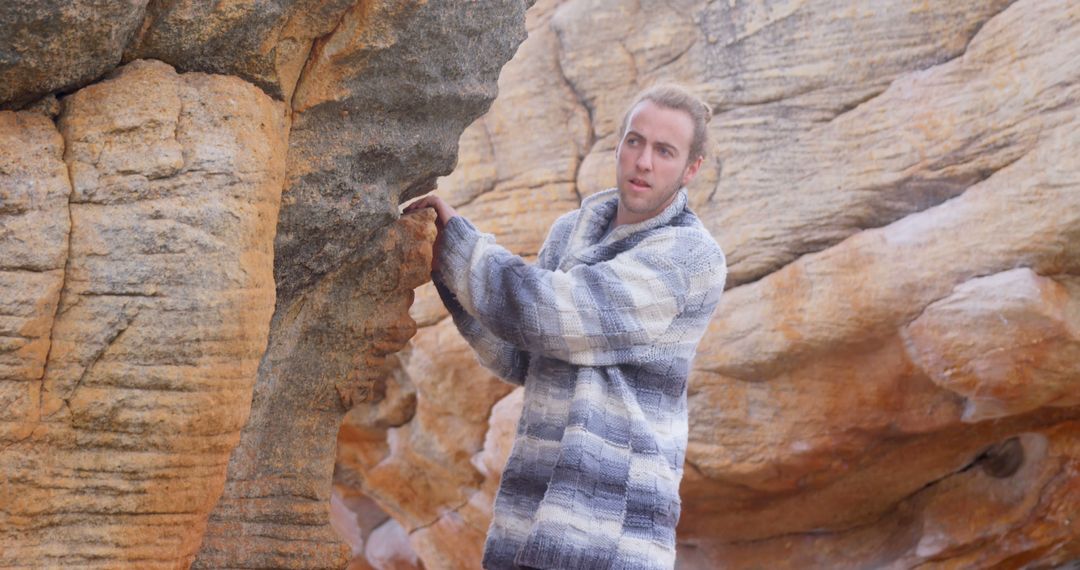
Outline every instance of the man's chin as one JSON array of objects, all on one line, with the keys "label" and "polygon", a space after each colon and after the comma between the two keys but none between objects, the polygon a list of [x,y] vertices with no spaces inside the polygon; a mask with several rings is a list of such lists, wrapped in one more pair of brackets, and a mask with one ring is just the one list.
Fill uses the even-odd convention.
[{"label": "man's chin", "polygon": [[638,216],[642,215],[655,213],[656,209],[654,205],[635,200],[631,198],[626,200],[621,194],[620,197],[621,207],[627,212]]}]

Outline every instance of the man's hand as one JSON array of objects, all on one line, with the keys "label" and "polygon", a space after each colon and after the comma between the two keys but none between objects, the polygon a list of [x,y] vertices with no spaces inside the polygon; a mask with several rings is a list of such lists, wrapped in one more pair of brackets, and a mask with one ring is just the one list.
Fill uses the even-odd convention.
[{"label": "man's hand", "polygon": [[426,208],[433,208],[437,215],[436,224],[440,233],[450,219],[458,215],[456,211],[438,196],[429,194],[411,203],[403,210],[403,214],[408,214]]},{"label": "man's hand", "polygon": [[443,230],[450,219],[458,215],[455,210],[439,197],[434,195],[429,194],[411,203],[403,210],[403,214],[406,215],[427,208],[432,208],[437,212],[436,225],[438,232],[433,248],[432,265],[432,271],[435,272],[439,271],[438,260],[442,245],[443,235]]}]

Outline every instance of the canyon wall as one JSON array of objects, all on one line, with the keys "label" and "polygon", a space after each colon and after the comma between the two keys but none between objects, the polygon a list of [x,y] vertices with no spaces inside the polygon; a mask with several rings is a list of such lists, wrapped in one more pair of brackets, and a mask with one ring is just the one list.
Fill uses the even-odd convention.
[{"label": "canyon wall", "polygon": [[[593,192],[613,185],[618,124],[629,101],[640,88],[667,80],[684,84],[712,106],[713,153],[689,189],[691,205],[726,251],[730,269],[727,289],[695,362],[689,390],[691,432],[682,496],[678,568],[1052,568],[1080,558],[1080,215],[1080,8],[1072,2],[759,2],[541,0],[528,13],[529,36],[500,76],[500,93],[489,111],[463,133],[457,171],[439,182],[439,192],[482,229],[525,258],[534,257],[552,221]],[[340,437],[338,485],[343,500],[372,520],[370,499],[393,518],[375,531],[399,537],[398,568],[477,568],[497,481],[517,423],[521,394],[480,368],[428,284],[419,290],[412,312],[420,328],[404,352],[381,414],[351,411]],[[411,421],[379,423],[408,404]]]},{"label": "canyon wall", "polygon": [[0,566],[18,568],[88,567],[201,567],[343,568],[350,550],[328,524],[337,432],[346,410],[382,399],[393,355],[416,330],[408,314],[414,288],[427,280],[433,229],[430,216],[398,220],[398,204],[427,190],[455,164],[460,133],[495,99],[499,70],[525,38],[522,0],[447,3],[337,0],[279,0],[257,3],[136,0],[18,1],[0,7],[0,297]]},{"label": "canyon wall", "polygon": [[691,204],[728,254],[728,288],[698,354],[690,384],[691,427],[679,535],[679,568],[1054,568],[1080,558],[1080,98],[1080,5],[1068,1],[1016,0],[940,3],[775,0],[767,2],[573,0],[436,2],[373,0],[273,0],[259,3],[146,0],[13,1],[0,6],[0,566],[15,568],[476,568],[522,395],[481,369],[426,282],[433,228],[429,214],[399,218],[398,205],[433,188],[505,246],[531,259],[554,218],[612,182],[618,122],[635,91],[660,81],[682,82],[714,108],[712,154],[690,189]]}]

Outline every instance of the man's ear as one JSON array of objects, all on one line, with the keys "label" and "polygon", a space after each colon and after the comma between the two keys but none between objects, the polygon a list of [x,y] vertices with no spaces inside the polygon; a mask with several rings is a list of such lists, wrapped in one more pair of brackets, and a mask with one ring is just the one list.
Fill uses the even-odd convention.
[{"label": "man's ear", "polygon": [[688,185],[697,174],[703,161],[703,157],[700,156],[688,164],[684,173],[682,180],[682,186]]}]

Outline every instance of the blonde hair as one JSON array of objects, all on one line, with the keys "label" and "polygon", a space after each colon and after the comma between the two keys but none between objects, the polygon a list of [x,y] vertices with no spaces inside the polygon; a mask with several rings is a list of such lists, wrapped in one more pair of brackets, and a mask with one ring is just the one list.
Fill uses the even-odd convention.
[{"label": "blonde hair", "polygon": [[712,117],[712,112],[709,106],[700,99],[681,86],[670,84],[662,84],[648,88],[637,95],[632,103],[627,109],[618,133],[620,141],[627,129],[631,114],[638,105],[645,101],[650,101],[661,107],[685,112],[691,117],[693,124],[693,135],[689,151],[688,163],[693,160],[705,156],[708,143],[708,134],[707,125]]}]

